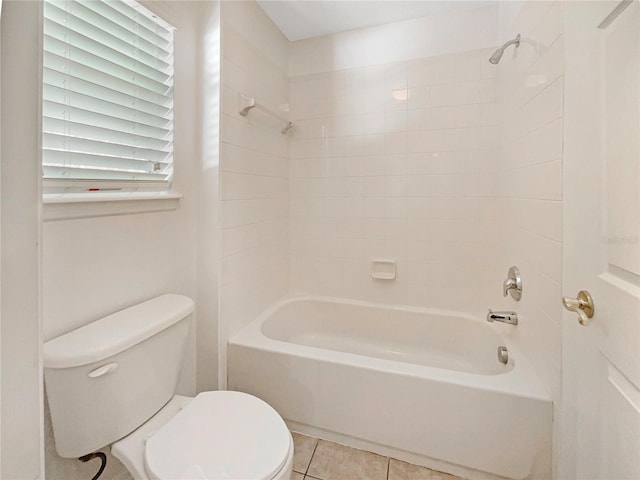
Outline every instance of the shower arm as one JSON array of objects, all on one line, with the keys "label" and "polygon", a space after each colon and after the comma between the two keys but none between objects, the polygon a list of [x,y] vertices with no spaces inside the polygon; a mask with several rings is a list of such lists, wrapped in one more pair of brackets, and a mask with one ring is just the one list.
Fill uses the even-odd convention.
[{"label": "shower arm", "polygon": [[521,41],[521,37],[520,34],[518,34],[515,39],[513,39],[507,42],[501,47],[500,46],[500,50],[504,51],[507,47],[513,44],[515,44],[517,48],[518,47]]},{"label": "shower arm", "polygon": [[519,33],[514,39],[509,41],[504,44],[494,52],[492,56],[490,57],[489,62],[493,64],[498,64],[502,57],[506,48],[510,46],[515,44],[516,48],[518,48],[520,44],[521,40],[521,35]]}]

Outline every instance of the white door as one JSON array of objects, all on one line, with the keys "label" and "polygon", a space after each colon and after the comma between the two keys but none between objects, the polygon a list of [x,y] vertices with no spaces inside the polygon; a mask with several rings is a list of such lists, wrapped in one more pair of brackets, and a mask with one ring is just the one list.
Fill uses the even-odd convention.
[{"label": "white door", "polygon": [[563,318],[563,376],[562,425],[559,478],[616,480],[640,478],[640,130],[640,8],[638,0],[631,1],[565,2],[565,142],[563,184],[564,199],[563,224],[563,288],[565,296],[575,298],[579,290],[587,290],[593,298],[595,313],[586,327],[580,324],[576,313],[565,311]]}]

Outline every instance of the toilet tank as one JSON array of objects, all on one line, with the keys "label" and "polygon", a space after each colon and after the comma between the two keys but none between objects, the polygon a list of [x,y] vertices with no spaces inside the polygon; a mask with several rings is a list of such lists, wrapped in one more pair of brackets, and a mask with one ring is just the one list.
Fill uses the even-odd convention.
[{"label": "toilet tank", "polygon": [[181,295],[167,294],[110,315],[45,343],[43,351],[45,383],[57,453],[63,457],[79,457],[95,451],[127,435],[145,422],[167,403],[174,395],[183,360],[191,315],[194,309],[193,300]]}]

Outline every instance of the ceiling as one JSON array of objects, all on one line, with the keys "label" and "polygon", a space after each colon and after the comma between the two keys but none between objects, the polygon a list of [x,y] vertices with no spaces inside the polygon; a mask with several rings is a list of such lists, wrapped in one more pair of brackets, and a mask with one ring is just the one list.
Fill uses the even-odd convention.
[{"label": "ceiling", "polygon": [[343,0],[257,0],[259,5],[290,41],[294,41],[346,31],[421,17],[476,6],[486,5],[494,2],[483,0],[462,1],[461,0]]}]

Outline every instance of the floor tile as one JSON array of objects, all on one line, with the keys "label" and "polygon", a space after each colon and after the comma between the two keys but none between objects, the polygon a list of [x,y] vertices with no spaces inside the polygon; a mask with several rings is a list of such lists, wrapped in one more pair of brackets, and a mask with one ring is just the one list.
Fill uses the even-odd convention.
[{"label": "floor tile", "polygon": [[418,466],[397,460],[392,458],[390,460],[389,467],[388,480],[464,480],[459,477],[445,473]]},{"label": "floor tile", "polygon": [[368,452],[351,448],[323,440],[319,440],[306,475],[324,480],[387,480],[388,458]]},{"label": "floor tile", "polygon": [[290,479],[291,480],[304,480],[304,475],[300,473],[296,472],[292,472]]},{"label": "floor tile", "polygon": [[317,444],[318,439],[294,432],[291,433],[294,441],[294,448],[293,471],[305,474],[307,470]]}]

